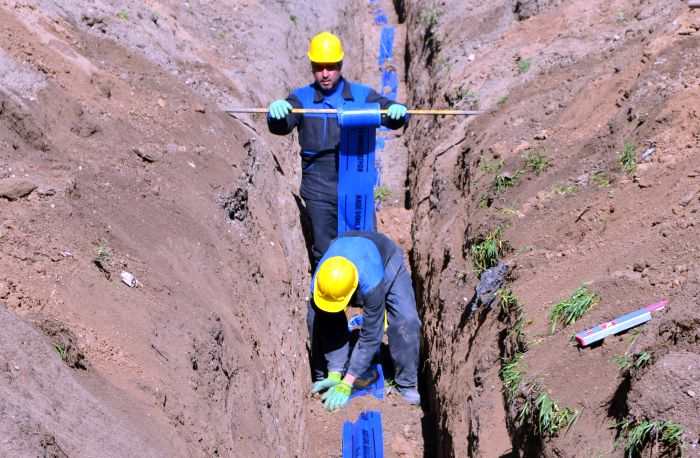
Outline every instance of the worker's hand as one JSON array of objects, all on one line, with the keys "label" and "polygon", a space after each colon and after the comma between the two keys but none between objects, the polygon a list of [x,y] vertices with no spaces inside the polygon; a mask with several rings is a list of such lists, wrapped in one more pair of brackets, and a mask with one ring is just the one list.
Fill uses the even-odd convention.
[{"label": "worker's hand", "polygon": [[292,105],[285,99],[279,99],[272,102],[269,107],[269,114],[271,118],[279,120],[285,118],[288,113],[293,109]]},{"label": "worker's hand", "polygon": [[340,382],[341,378],[341,374],[338,372],[329,372],[327,378],[321,381],[314,383],[311,390],[311,394],[315,394],[326,390],[331,388],[335,386]]},{"label": "worker's hand", "polygon": [[340,381],[339,383],[331,388],[321,398],[324,402],[323,404],[325,409],[330,412],[339,409],[348,403],[352,389],[352,385],[344,381]]},{"label": "worker's hand", "polygon": [[392,104],[387,111],[387,116],[394,120],[398,120],[402,119],[406,116],[407,112],[407,107],[403,105],[399,104]]}]

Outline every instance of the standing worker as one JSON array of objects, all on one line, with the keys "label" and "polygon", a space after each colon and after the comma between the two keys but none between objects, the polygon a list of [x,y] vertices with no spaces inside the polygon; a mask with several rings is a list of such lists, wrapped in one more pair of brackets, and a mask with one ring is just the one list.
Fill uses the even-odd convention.
[{"label": "standing worker", "polygon": [[379,103],[381,109],[388,109],[387,115],[382,121],[382,125],[392,129],[397,129],[404,125],[407,119],[407,107],[380,95],[374,90],[366,86],[345,80],[341,74],[344,53],[339,38],[328,32],[322,32],[311,39],[308,55],[314,80],[312,84],[296,89],[287,98],[274,101],[269,105],[268,128],[274,134],[287,135],[296,127],[298,131],[302,162],[302,177],[300,193],[305,203],[311,222],[313,237],[312,255],[314,264],[321,258],[330,243],[338,234],[338,163],[340,136],[340,129],[335,114],[298,114],[289,112],[294,108],[313,109],[337,109],[345,102],[368,103]]},{"label": "standing worker", "polygon": [[[386,311],[388,323],[387,331],[390,352],[395,368],[395,380],[398,390],[405,400],[411,404],[420,404],[420,396],[416,388],[419,353],[421,323],[417,313],[414,293],[401,248],[385,235],[376,232],[360,231],[346,231],[333,241],[321,260],[311,283],[315,315],[312,338],[312,359],[317,360],[324,356],[327,375],[316,364],[313,369],[315,382],[311,390],[312,394],[327,390],[322,397],[325,410],[333,411],[348,403],[354,381],[368,369],[374,356],[378,352],[383,335]],[[362,307],[363,322],[358,339],[348,363],[349,335],[347,321],[344,310],[351,301],[353,306]]]}]

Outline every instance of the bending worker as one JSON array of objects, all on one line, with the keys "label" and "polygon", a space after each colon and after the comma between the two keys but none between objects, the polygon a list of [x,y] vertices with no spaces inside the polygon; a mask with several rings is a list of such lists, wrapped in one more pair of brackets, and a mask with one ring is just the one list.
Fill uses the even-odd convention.
[{"label": "bending worker", "polygon": [[[385,310],[388,317],[388,329],[389,349],[395,368],[395,380],[399,393],[411,404],[420,404],[420,396],[416,388],[421,324],[417,313],[414,293],[410,277],[406,269],[402,251],[397,244],[383,234],[364,231],[347,231],[331,242],[330,247],[321,260],[312,280],[311,288],[313,295],[315,318],[313,322],[312,347],[312,359],[319,359],[321,352],[325,358],[327,377],[315,364],[312,394],[327,390],[322,397],[325,409],[331,411],[338,409],[347,403],[355,380],[368,369],[374,356],[378,352],[383,335]],[[344,311],[348,303],[362,308],[363,321],[358,340],[348,361],[349,333]]]},{"label": "bending worker", "polygon": [[407,118],[407,107],[380,95],[369,87],[345,80],[341,75],[344,54],[339,38],[328,32],[323,32],[312,38],[308,52],[314,82],[295,90],[285,99],[276,100],[269,105],[268,128],[274,134],[287,135],[296,127],[298,131],[302,162],[302,176],[300,193],[305,203],[311,222],[313,237],[312,255],[314,264],[320,259],[330,243],[338,234],[338,191],[338,164],[340,131],[335,114],[291,114],[292,108],[316,109],[337,109],[345,102],[368,103],[379,103],[381,109],[389,109],[381,124],[394,130],[403,126]]}]

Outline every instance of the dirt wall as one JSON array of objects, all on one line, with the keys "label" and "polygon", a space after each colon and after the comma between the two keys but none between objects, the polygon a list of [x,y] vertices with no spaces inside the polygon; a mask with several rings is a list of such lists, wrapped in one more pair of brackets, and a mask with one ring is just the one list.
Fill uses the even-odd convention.
[{"label": "dirt wall", "polygon": [[[322,27],[336,31],[346,40],[349,57],[362,54],[362,40],[351,32],[358,28],[357,2],[327,5],[287,2],[31,2],[1,1],[2,43],[0,50],[0,247],[0,297],[7,305],[6,313],[39,330],[23,340],[48,363],[27,368],[29,352],[12,352],[3,382],[3,427],[18,454],[48,453],[57,456],[120,456],[127,449],[140,456],[306,456],[304,397],[310,384],[306,351],[305,298],[308,294],[308,261],[298,213],[298,153],[294,137],[274,138],[266,133],[264,118],[242,115],[235,120],[221,111],[232,106],[264,106],[311,79],[305,53],[309,38]],[[87,431],[66,414],[92,409],[96,429],[113,431],[82,440]],[[135,276],[139,285],[133,289],[120,280],[123,270]],[[82,355],[78,366],[60,368],[75,353]],[[40,325],[50,318],[61,332],[49,332]],[[3,320],[9,345],[14,322]],[[115,424],[105,418],[109,411],[120,412]],[[349,77],[362,70],[349,68]]]},{"label": "dirt wall", "polygon": [[[681,394],[696,382],[688,371],[675,398],[683,407],[676,411],[628,406],[618,410],[624,380],[613,358],[641,352],[629,347],[629,335],[607,339],[601,347],[578,349],[566,340],[577,332],[666,298],[671,305],[652,319],[671,315],[692,328],[687,293],[699,289],[694,267],[698,245],[695,211],[698,201],[697,69],[689,63],[697,59],[698,15],[682,2],[447,2],[401,1],[409,31],[407,51],[409,102],[413,107],[443,106],[485,111],[477,117],[414,118],[408,132],[410,199],[414,212],[412,261],[424,322],[425,383],[438,427],[438,456],[498,456],[508,453],[547,456],[623,455],[626,432],[605,427],[618,421],[660,420],[685,424],[687,448],[698,442],[697,415],[682,413],[696,405],[693,397]],[[498,257],[515,268],[506,286],[523,308],[499,318],[499,309],[470,311],[468,305],[478,279],[474,253],[498,229]],[[520,416],[533,394],[545,392],[563,408],[582,411],[572,430],[547,436],[530,427],[536,418]],[[601,302],[576,324],[551,332],[549,316],[552,305],[570,296],[582,284],[597,292]],[[504,364],[512,362],[516,351],[521,351],[523,374],[511,400],[498,375]],[[650,325],[639,329],[640,336],[650,335],[660,359],[668,350]],[[634,171],[624,172],[620,161],[626,148],[636,160]],[[516,329],[521,348],[508,343]],[[647,381],[641,398],[654,398]],[[668,375],[649,378],[658,382]]]}]

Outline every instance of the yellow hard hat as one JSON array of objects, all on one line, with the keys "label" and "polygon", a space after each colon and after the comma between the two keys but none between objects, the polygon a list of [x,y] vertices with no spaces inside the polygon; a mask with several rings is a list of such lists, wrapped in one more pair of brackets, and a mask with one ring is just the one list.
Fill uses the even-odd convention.
[{"label": "yellow hard hat", "polygon": [[308,56],[311,62],[324,63],[336,63],[342,61],[344,54],[340,40],[337,36],[328,32],[321,32],[312,38],[309,49]]},{"label": "yellow hard hat", "polygon": [[320,266],[316,274],[314,288],[314,301],[317,307],[322,310],[327,312],[334,313],[339,312],[345,309],[357,287],[359,278],[358,272],[356,266],[349,260],[341,256],[336,256],[327,259]]}]

